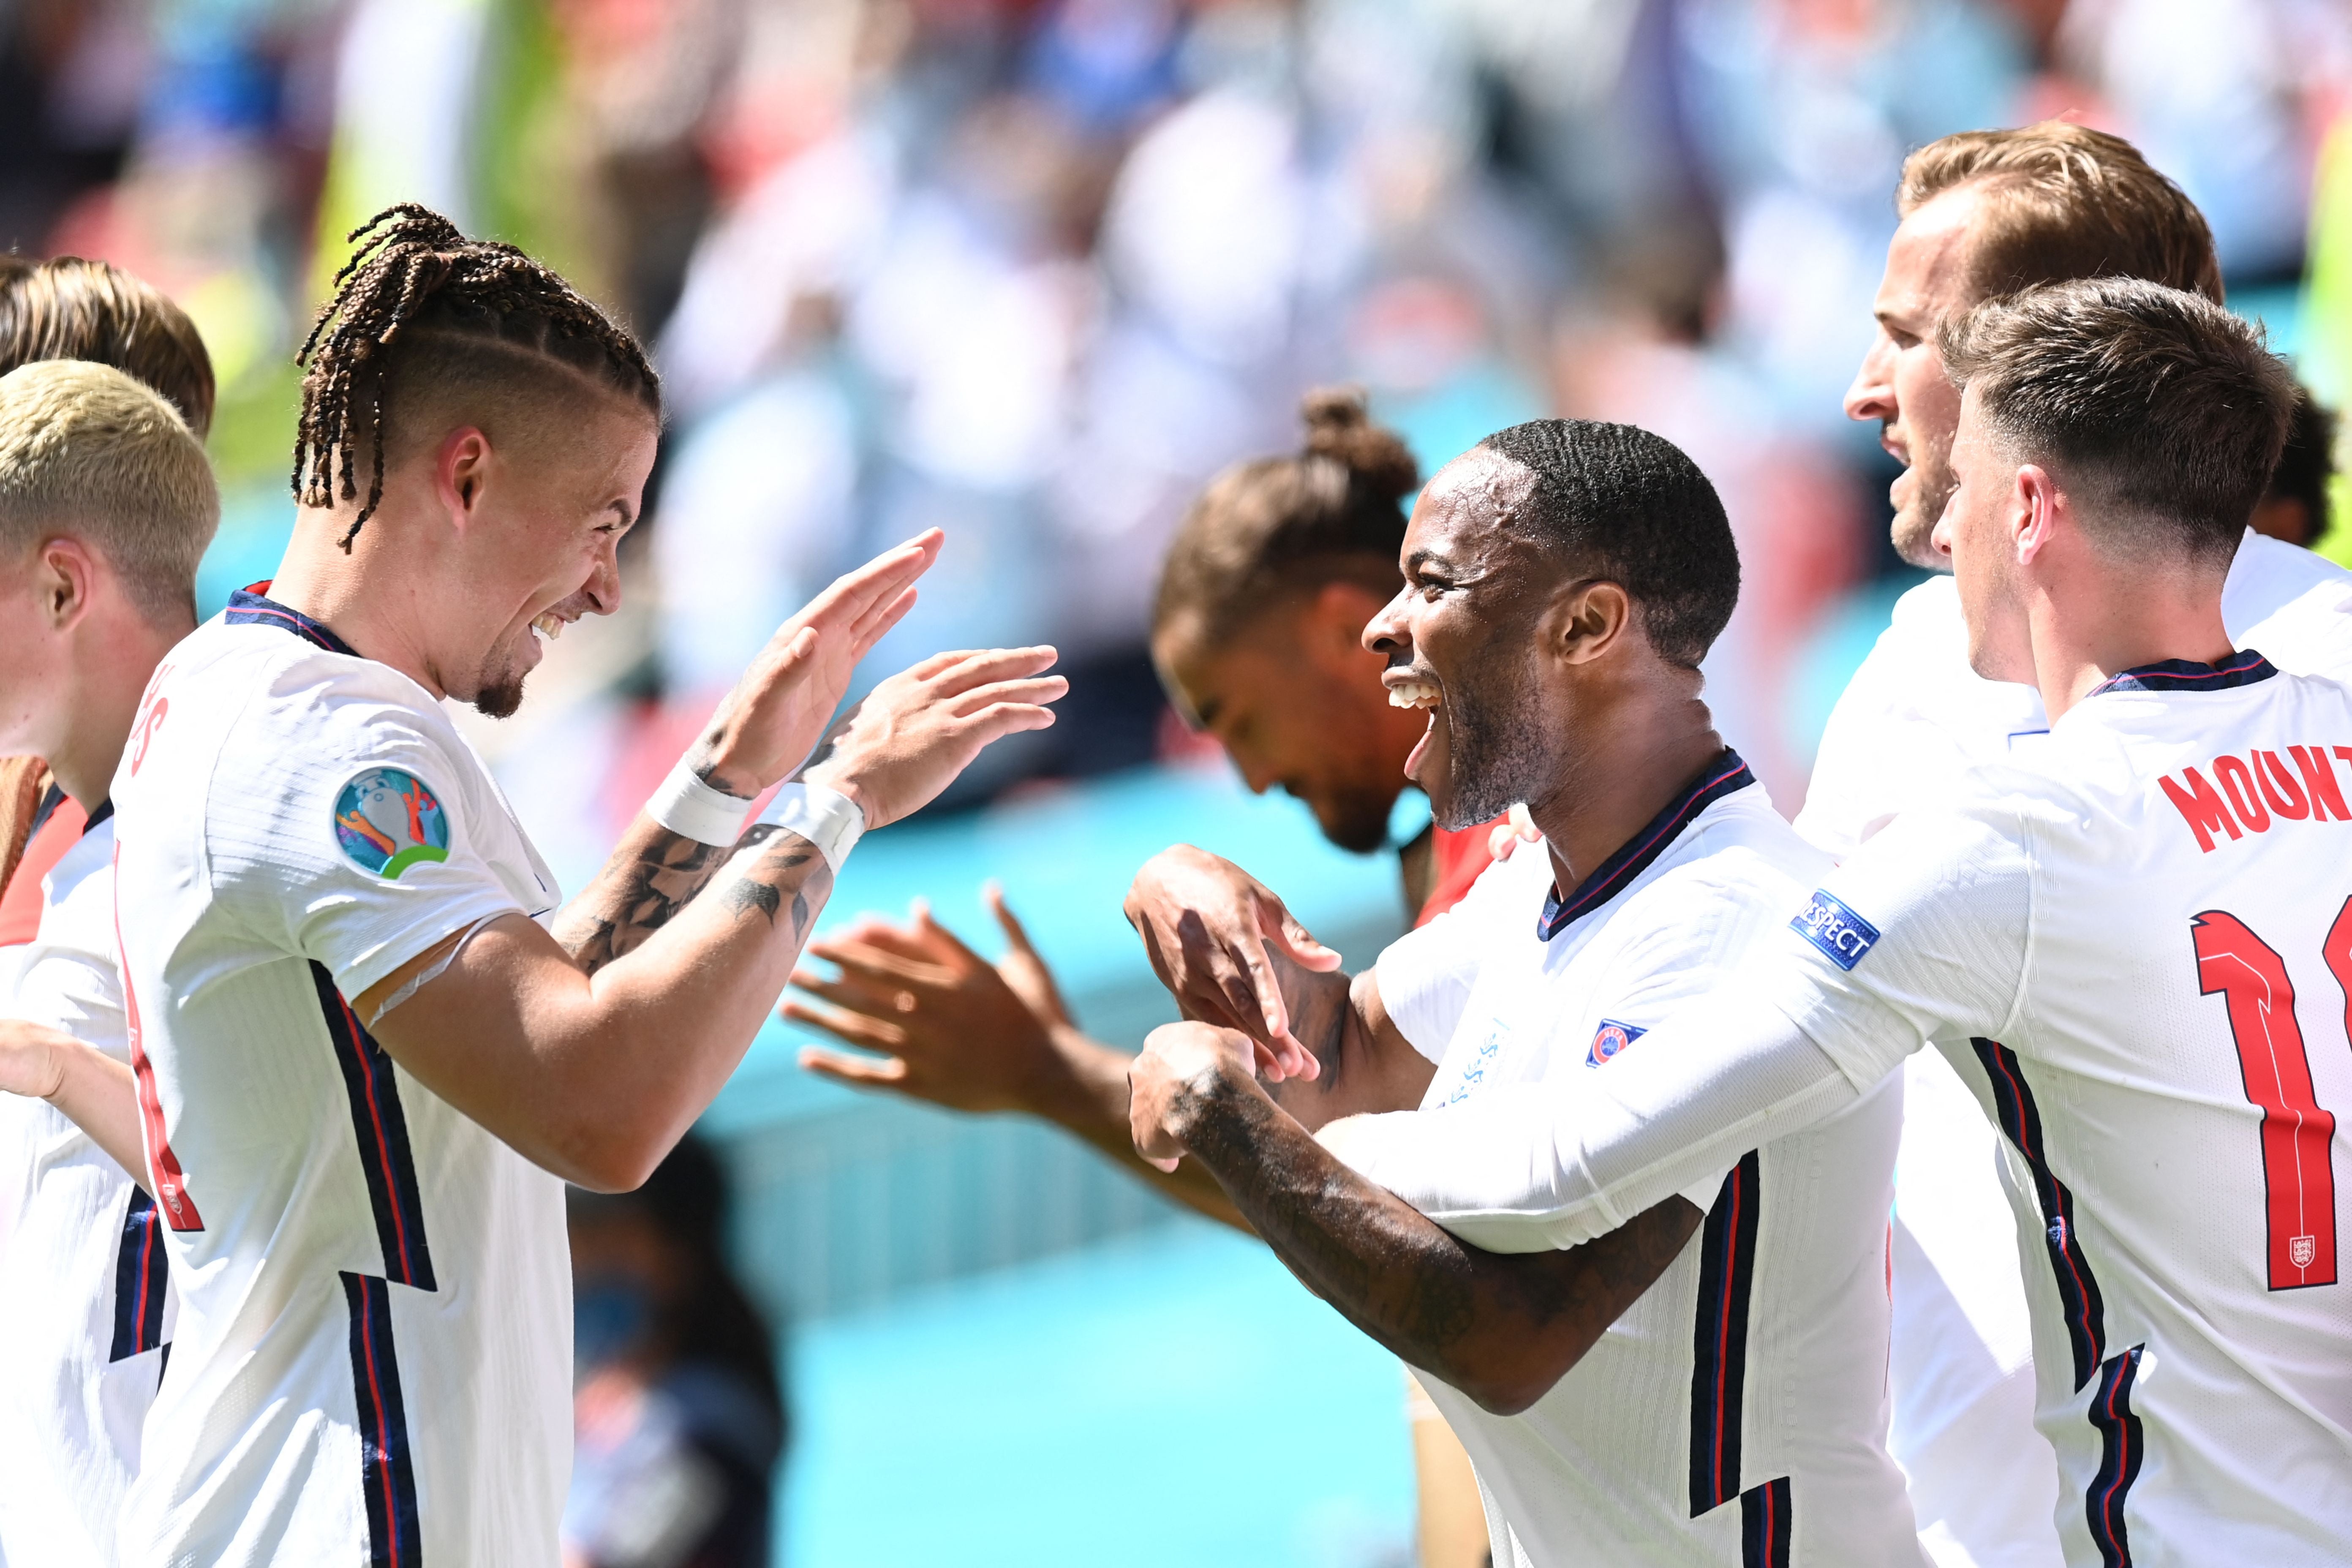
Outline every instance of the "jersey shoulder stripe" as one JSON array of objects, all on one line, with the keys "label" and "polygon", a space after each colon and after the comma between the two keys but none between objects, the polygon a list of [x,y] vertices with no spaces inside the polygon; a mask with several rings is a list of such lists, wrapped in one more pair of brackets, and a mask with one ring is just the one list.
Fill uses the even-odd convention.
[{"label": "jersey shoulder stripe", "polygon": [[436,1289],[426,1236],[415,1160],[391,1058],[360,1024],[325,966],[312,960],[310,966],[323,1018],[347,1091],[356,1141],[388,1279],[428,1292]]},{"label": "jersey shoulder stripe", "polygon": [[2045,1240],[2073,1354],[2074,1388],[2080,1390],[2101,1364],[2105,1343],[2105,1305],[2101,1290],[2080,1246],[2075,1228],[2073,1195],[2050,1169],[2041,1115],[2016,1054],[1995,1040],[1977,1038],[1970,1042],[1987,1072],[2000,1128],[2027,1163],[2042,1215]]},{"label": "jersey shoulder stripe", "polygon": [[151,1195],[134,1184],[131,1189],[118,1246],[115,1276],[115,1303],[110,1362],[119,1362],[163,1345],[163,1321],[167,1282],[167,1256],[162,1235],[162,1218]]},{"label": "jersey shoulder stripe", "polygon": [[1741,1449],[1749,1321],[1760,1213],[1760,1159],[1751,1150],[1727,1176],[1704,1227],[1694,1344],[1695,1355],[1691,1398],[1689,1487],[1691,1516],[1696,1519],[1741,1493]]},{"label": "jersey shoulder stripe", "polygon": [[350,1315],[350,1348],[362,1453],[362,1485],[370,1538],[369,1568],[420,1568],[421,1546],[414,1460],[402,1384],[393,1337],[388,1281],[346,1270],[341,1274]]},{"label": "jersey shoulder stripe", "polygon": [[2137,1344],[2104,1364],[2099,1390],[2090,1405],[2090,1421],[2101,1438],[2101,1462],[2085,1497],[2085,1510],[2092,1539],[2100,1551],[2103,1568],[2128,1568],[2132,1561],[2125,1516],[2126,1498],[2140,1471],[2145,1451],[2141,1419],[2131,1409],[2130,1398],[2145,1347]]},{"label": "jersey shoulder stripe", "polygon": [[1790,1568],[1793,1533],[1791,1480],[1783,1476],[1742,1493],[1742,1568]]}]

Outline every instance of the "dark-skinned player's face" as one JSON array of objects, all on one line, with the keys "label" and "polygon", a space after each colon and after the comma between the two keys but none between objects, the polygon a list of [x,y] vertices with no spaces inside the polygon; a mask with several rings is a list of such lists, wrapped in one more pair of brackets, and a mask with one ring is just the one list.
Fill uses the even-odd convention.
[{"label": "dark-skinned player's face", "polygon": [[1482,447],[1453,461],[1423,489],[1400,554],[1405,585],[1364,630],[1364,646],[1385,659],[1390,701],[1427,713],[1425,733],[1406,760],[1403,771],[1429,795],[1438,825],[1457,830],[1490,819],[1517,802],[1541,797],[1555,774],[1557,715],[1545,699],[1538,623],[1560,585],[1558,563],[1508,519],[1523,505],[1533,479],[1522,466]]},{"label": "dark-skinned player's face", "polygon": [[1154,657],[1171,695],[1192,721],[1216,737],[1254,794],[1278,786],[1310,807],[1324,836],[1342,849],[1365,854],[1386,842],[1391,812],[1406,780],[1401,767],[1420,730],[1411,714],[1391,709],[1380,682],[1381,661],[1358,646],[1358,633],[1380,602],[1378,594],[1352,584],[1334,583],[1314,592],[1280,600],[1223,638],[1203,637],[1181,617],[1154,638]]}]

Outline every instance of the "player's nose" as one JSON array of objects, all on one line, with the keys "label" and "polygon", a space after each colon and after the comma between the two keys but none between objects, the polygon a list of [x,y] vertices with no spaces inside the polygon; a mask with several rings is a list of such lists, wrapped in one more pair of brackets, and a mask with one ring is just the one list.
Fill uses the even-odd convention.
[{"label": "player's nose", "polygon": [[1406,621],[1405,612],[1409,590],[1402,589],[1367,624],[1360,637],[1361,644],[1367,650],[1387,656],[1392,664],[1410,658],[1412,641]]},{"label": "player's nose", "polygon": [[1900,413],[1894,389],[1892,372],[1892,345],[1883,331],[1877,334],[1856,372],[1855,377],[1843,396],[1843,410],[1848,418],[1858,421],[1891,421]]}]

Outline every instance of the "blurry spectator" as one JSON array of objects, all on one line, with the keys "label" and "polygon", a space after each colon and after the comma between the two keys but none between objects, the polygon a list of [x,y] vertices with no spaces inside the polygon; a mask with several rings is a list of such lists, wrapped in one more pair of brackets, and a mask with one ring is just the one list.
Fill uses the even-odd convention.
[{"label": "blurry spectator", "polygon": [[2256,531],[2309,549],[2319,549],[2333,523],[2328,495],[2335,472],[2334,452],[2338,416],[2319,404],[2307,386],[2299,390],[2286,442],[2267,492],[2256,507],[2250,523]]},{"label": "blurry spectator", "polygon": [[772,1334],[731,1272],[723,1253],[729,1184],[709,1146],[689,1135],[635,1193],[607,1195],[572,1190],[568,1196],[575,1298],[575,1461],[562,1528],[566,1568],[757,1568],[771,1560],[772,1479],[785,1445],[786,1421]]}]

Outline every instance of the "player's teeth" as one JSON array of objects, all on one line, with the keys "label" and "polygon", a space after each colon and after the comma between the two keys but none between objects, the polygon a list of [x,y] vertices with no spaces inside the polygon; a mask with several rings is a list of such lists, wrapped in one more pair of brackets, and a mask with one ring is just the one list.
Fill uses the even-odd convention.
[{"label": "player's teeth", "polygon": [[562,618],[551,611],[534,618],[531,626],[551,642],[560,637],[563,624]]},{"label": "player's teeth", "polygon": [[1415,680],[1409,680],[1388,687],[1388,700],[1391,706],[1402,709],[1424,709],[1437,707],[1440,698],[1439,689],[1433,683]]}]

